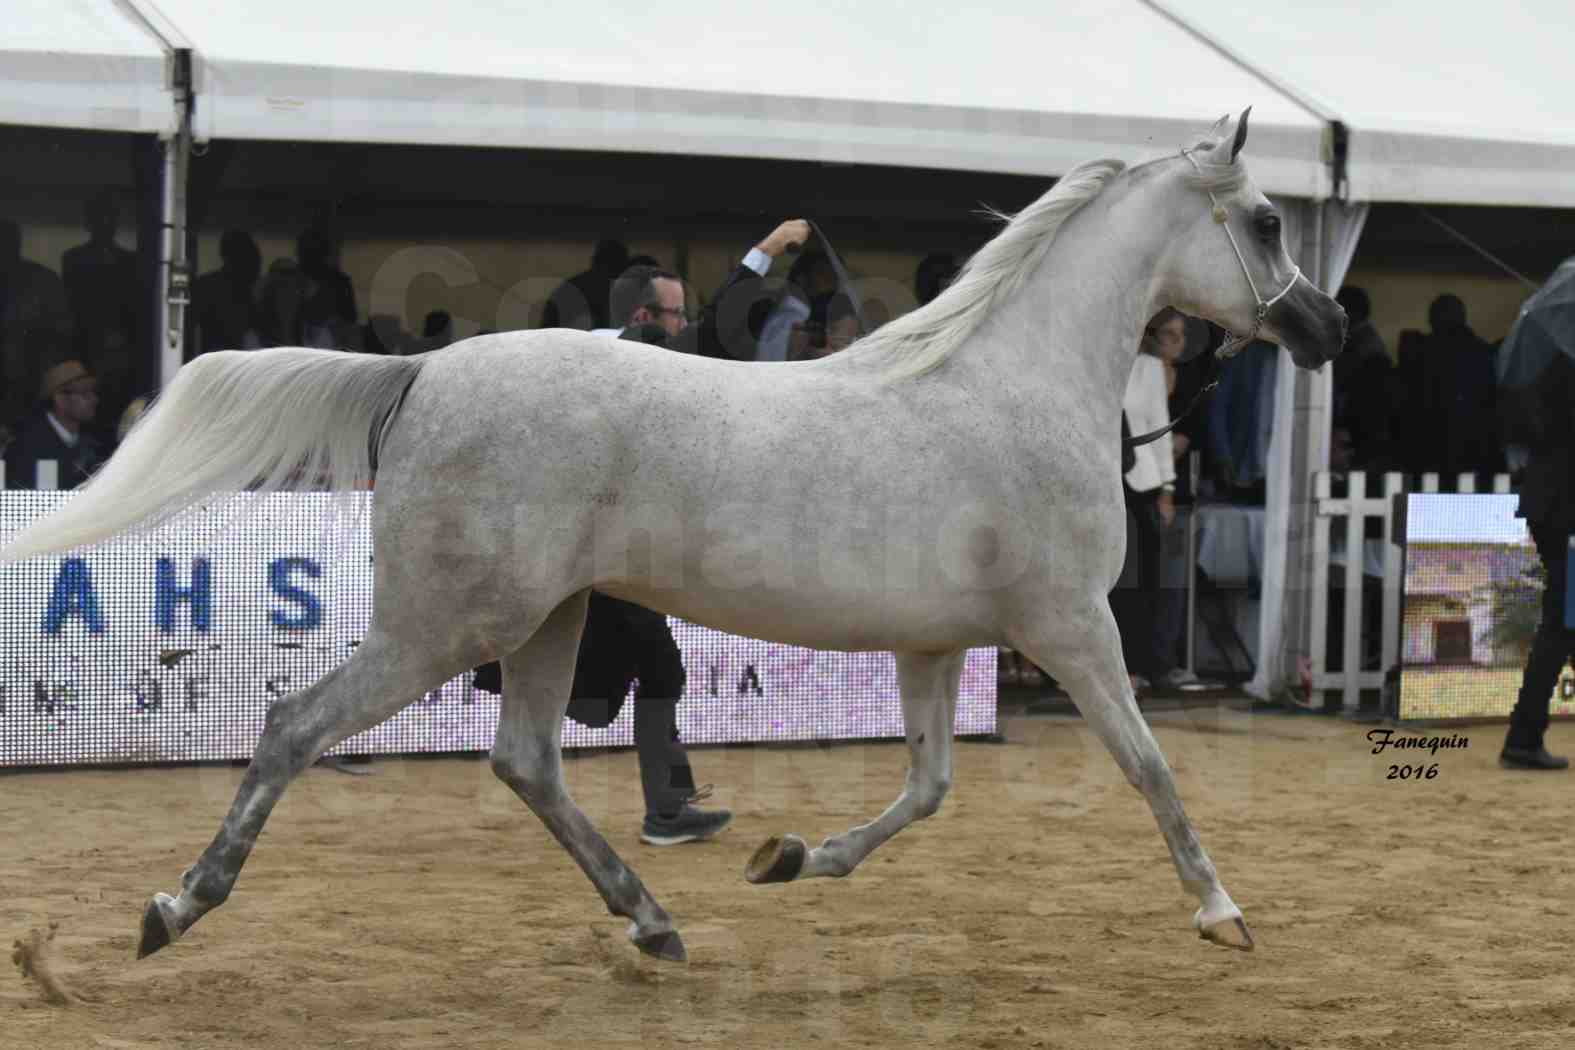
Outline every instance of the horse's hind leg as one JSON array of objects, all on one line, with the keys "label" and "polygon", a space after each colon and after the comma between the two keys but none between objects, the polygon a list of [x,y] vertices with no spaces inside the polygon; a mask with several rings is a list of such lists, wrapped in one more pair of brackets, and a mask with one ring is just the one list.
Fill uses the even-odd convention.
[{"label": "horse's hind leg", "polygon": [[753,883],[780,882],[803,877],[847,875],[875,849],[909,825],[936,812],[951,783],[952,767],[951,750],[957,698],[966,652],[945,653],[900,653],[896,655],[910,764],[901,796],[874,821],[825,840],[820,846],[809,850],[802,839],[794,835],[772,837],[756,851],[746,867],[746,878]]},{"label": "horse's hind leg", "polygon": [[[1224,890],[1182,807],[1170,768],[1138,708],[1125,669],[1119,633],[1108,603],[1100,603],[1079,615],[1058,617],[1053,641],[1046,637],[1031,639],[1022,647],[1028,657],[1063,683],[1082,715],[1111,753],[1131,784],[1143,793],[1163,833],[1183,885],[1201,901],[1193,922],[1201,937],[1228,947],[1251,951],[1254,942],[1238,908]],[[1075,625],[1076,637],[1069,636],[1069,625]]]},{"label": "horse's hind leg", "polygon": [[231,808],[215,838],[196,863],[185,872],[178,897],[158,893],[146,907],[137,957],[141,959],[181,937],[198,919],[226,900],[270,813],[291,780],[333,745],[392,716],[414,699],[464,667],[443,667],[418,646],[397,644],[375,625],[350,659],[306,689],[279,700],[269,709],[264,730]]},{"label": "horse's hind leg", "polygon": [[612,914],[632,920],[628,935],[641,951],[656,957],[683,962],[685,949],[668,916],[570,797],[562,777],[561,730],[574,673],[579,641],[584,626],[589,592],[585,590],[562,603],[523,647],[502,660],[504,697],[491,760],[493,771],[521,797],[593,882]]}]

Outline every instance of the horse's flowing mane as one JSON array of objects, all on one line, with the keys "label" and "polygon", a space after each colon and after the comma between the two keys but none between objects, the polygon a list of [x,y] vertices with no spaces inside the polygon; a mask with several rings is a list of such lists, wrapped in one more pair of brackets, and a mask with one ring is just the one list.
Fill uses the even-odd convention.
[{"label": "horse's flowing mane", "polygon": [[930,303],[887,324],[853,345],[848,352],[878,359],[881,369],[892,377],[915,376],[931,370],[949,357],[994,309],[1008,299],[1041,262],[1059,228],[1075,212],[1095,197],[1127,167],[1123,161],[1106,159],[1084,163],[1071,170],[1044,195],[1014,216],[992,212],[1006,224],[1002,231],[969,259],[950,286]]},{"label": "horse's flowing mane", "polygon": [[[1111,181],[1128,169],[1124,161],[1105,159],[1087,162],[1072,169],[1044,195],[1014,216],[991,210],[991,214],[1004,223],[1004,229],[969,259],[950,286],[930,303],[891,322],[854,344],[848,352],[870,359],[890,378],[912,377],[930,371],[947,359],[978,327],[984,318],[1016,292],[1044,257],[1058,230],[1071,215],[1100,194]],[[1232,193],[1245,183],[1247,175],[1244,165],[1211,163],[1207,156],[1222,142],[1216,136],[1199,141],[1191,150],[1200,155],[1197,168],[1185,163],[1183,177],[1194,189],[1216,193]],[[1178,159],[1176,153],[1130,170],[1134,172]]]}]

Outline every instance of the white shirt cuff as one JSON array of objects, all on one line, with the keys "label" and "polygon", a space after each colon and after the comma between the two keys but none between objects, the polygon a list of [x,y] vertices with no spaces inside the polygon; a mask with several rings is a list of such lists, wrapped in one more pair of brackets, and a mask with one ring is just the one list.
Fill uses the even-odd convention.
[{"label": "white shirt cuff", "polygon": [[751,248],[741,263],[763,277],[768,274],[774,261],[771,256],[757,248]]}]

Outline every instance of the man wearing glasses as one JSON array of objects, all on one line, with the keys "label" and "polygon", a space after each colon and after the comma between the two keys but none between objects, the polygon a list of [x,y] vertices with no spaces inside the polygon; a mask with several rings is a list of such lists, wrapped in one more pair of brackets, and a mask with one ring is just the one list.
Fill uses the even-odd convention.
[{"label": "man wearing glasses", "polygon": [[52,461],[57,464],[57,484],[60,489],[72,489],[84,482],[106,457],[97,439],[83,428],[92,423],[98,407],[97,381],[80,361],[71,360],[55,365],[46,372],[41,385],[42,409],[23,424],[16,441],[5,450],[5,487],[16,489],[35,489],[38,463]]},{"label": "man wearing glasses", "polygon": [[735,360],[755,360],[757,355],[755,323],[776,302],[777,295],[763,283],[777,257],[804,244],[812,233],[808,222],[798,219],[785,221],[749,251],[716,292],[697,323],[690,325],[682,279],[676,274],[653,266],[633,266],[615,280],[610,297],[610,315],[616,327],[593,329],[593,334],[613,335],[684,352]]}]

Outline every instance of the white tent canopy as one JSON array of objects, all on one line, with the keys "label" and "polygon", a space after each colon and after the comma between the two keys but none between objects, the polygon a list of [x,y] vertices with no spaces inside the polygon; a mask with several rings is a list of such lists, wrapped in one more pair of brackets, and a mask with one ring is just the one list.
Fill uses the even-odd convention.
[{"label": "white tent canopy", "polygon": [[1518,0],[1483,8],[1440,5],[1430,0],[1395,0],[1377,5],[1366,0],[1324,0],[1316,4],[1252,4],[1220,0],[1164,0],[1177,15],[1307,96],[1350,128],[1350,193],[1353,200],[1561,207],[1575,207],[1575,93],[1569,85],[1569,63],[1575,52],[1575,22],[1568,0]]},{"label": "white tent canopy", "polygon": [[1224,111],[1255,107],[1250,154],[1256,179],[1269,192],[1306,197],[1326,192],[1320,121],[1136,0],[1099,0],[1079,7],[986,3],[953,9],[919,8],[893,0],[795,7],[768,13],[747,5],[683,2],[656,7],[634,0],[562,5],[279,0],[254,9],[197,0],[159,0],[160,11],[189,39],[197,57],[197,137],[538,147],[779,158],[1059,176],[1076,163],[1108,155],[1136,161],[1186,145]]},{"label": "white tent canopy", "polygon": [[1523,0],[1487,11],[1445,10],[1425,0],[1265,6],[1228,0],[1155,0],[1183,21],[1316,104],[1309,110],[1139,0],[1098,0],[1075,10],[997,0],[964,8],[922,11],[892,0],[801,7],[770,16],[740,5],[679,0],[660,9],[628,0],[575,5],[426,4],[407,0],[279,0],[256,10],[202,0],[11,0],[0,28],[0,123],[167,133],[176,123],[163,52],[142,18],[183,35],[196,53],[199,137],[543,147],[766,157],[1055,175],[1082,160],[1111,154],[1134,160],[1177,147],[1224,110],[1254,105],[1253,168],[1269,193],[1316,198],[1328,194],[1320,113],[1350,127],[1349,188],[1357,200],[1575,207],[1575,97],[1563,81],[1575,35],[1566,0]]},{"label": "white tent canopy", "polygon": [[147,30],[133,12],[109,0],[6,0],[4,18],[0,20],[0,123],[124,132],[165,133],[176,124],[174,99],[167,85],[166,55],[157,38]]}]

